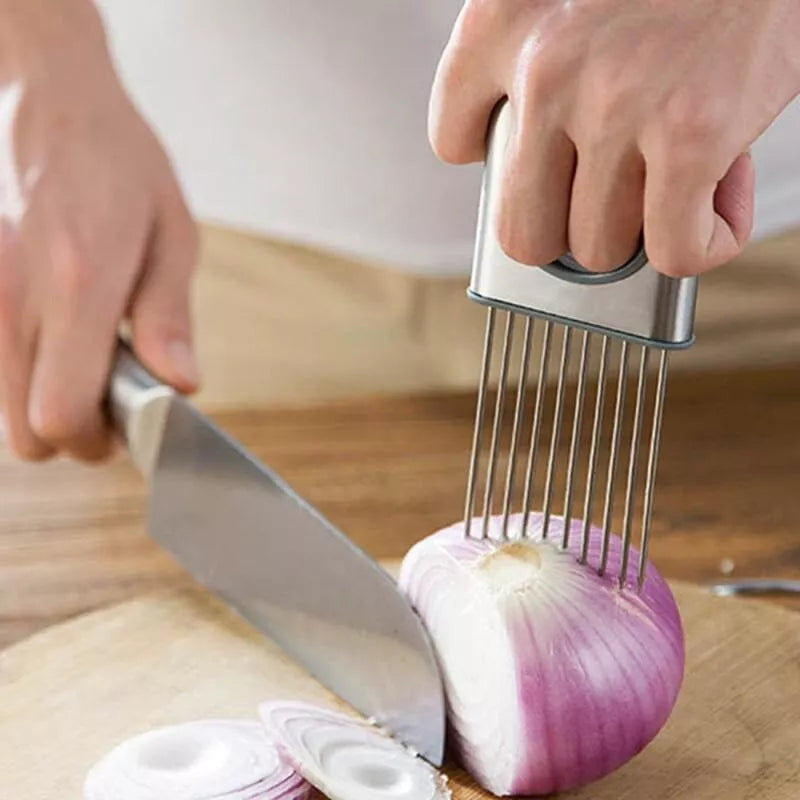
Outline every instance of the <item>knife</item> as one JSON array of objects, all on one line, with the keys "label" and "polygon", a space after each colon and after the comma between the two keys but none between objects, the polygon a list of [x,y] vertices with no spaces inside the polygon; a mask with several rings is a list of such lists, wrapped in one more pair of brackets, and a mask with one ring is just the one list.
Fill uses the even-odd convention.
[{"label": "knife", "polygon": [[445,726],[443,686],[431,644],[420,620],[388,574],[285,483],[174,391],[149,375],[127,346],[120,345],[110,379],[109,405],[112,421],[126,442],[131,458],[150,483],[148,533],[183,565],[198,582],[216,594],[281,647],[328,688],[437,766],[442,764]]}]

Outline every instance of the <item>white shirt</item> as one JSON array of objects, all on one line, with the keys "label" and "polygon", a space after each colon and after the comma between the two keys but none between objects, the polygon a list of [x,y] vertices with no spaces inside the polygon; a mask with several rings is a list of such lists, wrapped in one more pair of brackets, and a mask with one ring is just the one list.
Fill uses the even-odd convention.
[{"label": "white shirt", "polygon": [[[469,271],[480,180],[480,168],[440,165],[430,151],[426,135],[427,101],[434,69],[462,0],[161,0],[151,3],[132,3],[128,0],[101,0],[120,67],[131,92],[166,143],[196,213],[203,218],[267,235],[428,273],[460,273]],[[758,173],[757,236],[763,236],[800,223],[800,104],[793,105],[754,148]]]}]

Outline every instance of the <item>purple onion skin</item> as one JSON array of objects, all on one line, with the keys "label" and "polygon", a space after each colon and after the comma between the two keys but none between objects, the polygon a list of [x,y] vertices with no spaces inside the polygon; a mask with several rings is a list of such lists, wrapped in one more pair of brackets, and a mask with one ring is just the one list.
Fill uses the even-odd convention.
[{"label": "purple onion skin", "polygon": [[323,797],[309,784],[297,774],[293,774],[279,785],[262,788],[258,786],[253,787],[253,794],[248,796],[247,800],[319,800]]},{"label": "purple onion skin", "polygon": [[[456,749],[465,767],[494,794],[544,795],[581,786],[612,772],[642,750],[664,726],[675,704],[683,678],[685,656],[683,632],[678,608],[669,586],[650,563],[641,593],[637,591],[638,552],[632,547],[624,591],[617,585],[622,541],[614,535],[610,540],[606,575],[598,575],[602,537],[600,529],[590,529],[587,565],[578,564],[581,542],[582,521],[572,521],[567,553],[561,553],[548,580],[555,585],[532,597],[520,593],[504,604],[503,622],[509,636],[519,706],[517,719],[507,721],[508,729],[519,731],[512,772],[499,777],[466,723],[451,713],[450,727]],[[493,517],[489,539],[465,538],[462,522],[434,534],[412,547],[403,563],[399,585],[428,626],[444,672],[448,696],[451,691],[448,655],[438,648],[434,617],[441,619],[441,604],[447,602],[448,584],[472,569],[486,556],[499,548],[499,519]],[[563,535],[563,519],[552,516],[545,547],[559,548]],[[527,540],[541,543],[541,515],[531,515]],[[520,514],[513,516],[510,527],[511,536],[521,528]],[[472,536],[481,531],[481,520],[474,521]]]}]

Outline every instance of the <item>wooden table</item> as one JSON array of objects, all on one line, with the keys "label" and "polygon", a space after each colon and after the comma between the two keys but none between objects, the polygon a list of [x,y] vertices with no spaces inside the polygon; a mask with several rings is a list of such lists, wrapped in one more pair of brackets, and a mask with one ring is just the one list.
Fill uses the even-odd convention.
[{"label": "wooden table", "polygon": [[[722,578],[721,570],[732,571],[733,577],[800,577],[800,369],[675,377],[670,384],[655,515],[652,557],[667,576],[702,582]],[[460,516],[474,405],[472,396],[458,395],[369,399],[302,409],[238,411],[219,416],[219,422],[263,459],[278,469],[299,491],[376,557],[398,557],[414,540]],[[189,580],[144,534],[145,493],[143,483],[122,456],[104,468],[88,468],[68,463],[33,466],[15,463],[7,453],[0,453],[0,646],[7,645],[53,623],[148,590],[184,584]],[[377,510],[383,521],[379,530],[373,525]]]}]

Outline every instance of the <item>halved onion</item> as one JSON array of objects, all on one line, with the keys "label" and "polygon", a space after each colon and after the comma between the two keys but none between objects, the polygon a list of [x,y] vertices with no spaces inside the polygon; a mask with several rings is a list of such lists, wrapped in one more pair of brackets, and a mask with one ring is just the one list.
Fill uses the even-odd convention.
[{"label": "halved onion", "polygon": [[88,774],[84,789],[85,800],[248,800],[309,800],[312,796],[311,786],[283,761],[257,721],[200,721],[153,730],[123,742],[102,759]]},{"label": "halved onion", "polygon": [[274,738],[283,756],[312,784],[331,800],[443,800],[450,797],[444,778],[435,769],[397,742],[367,723],[308,704],[292,702],[267,702],[259,708],[267,735]]},{"label": "halved onion", "polygon": [[531,516],[526,540],[520,540],[521,515],[512,516],[508,542],[500,542],[500,519],[492,519],[488,539],[465,538],[463,524],[456,524],[423,540],[408,553],[401,568],[400,586],[423,619],[434,644],[446,684],[451,732],[465,766],[484,787],[496,794],[546,794],[582,785],[613,771],[647,745],[665,723],[675,703],[683,677],[684,645],[679,612],[668,585],[650,564],[641,594],[634,587],[638,553],[632,549],[627,588],[619,590],[615,566],[620,563],[621,541],[611,538],[607,575],[598,576],[602,533],[591,528],[587,565],[578,562],[582,523],[572,523],[568,551],[562,550],[563,519],[552,517],[547,541],[541,541],[541,515]]}]

